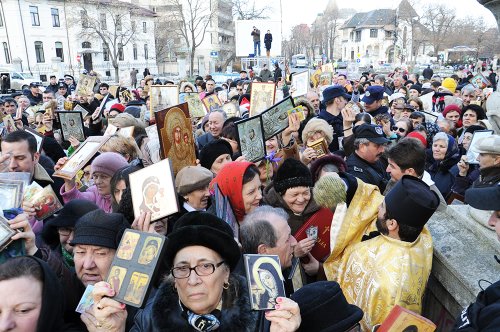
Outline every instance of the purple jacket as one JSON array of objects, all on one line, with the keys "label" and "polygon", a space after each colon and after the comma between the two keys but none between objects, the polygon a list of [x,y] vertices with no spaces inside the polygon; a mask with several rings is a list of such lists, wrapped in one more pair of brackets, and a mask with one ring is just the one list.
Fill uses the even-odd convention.
[{"label": "purple jacket", "polygon": [[60,192],[64,202],[65,203],[75,199],[83,199],[88,200],[94,203],[101,209],[108,213],[112,212],[111,195],[107,195],[103,196],[99,194],[96,186],[94,185],[88,188],[85,192],[81,192],[75,187],[66,193],[64,184],[61,188]]}]

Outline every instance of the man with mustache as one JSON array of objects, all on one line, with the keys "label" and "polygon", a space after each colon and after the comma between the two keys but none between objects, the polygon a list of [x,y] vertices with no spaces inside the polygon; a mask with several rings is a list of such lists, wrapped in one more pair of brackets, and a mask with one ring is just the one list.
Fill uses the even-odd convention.
[{"label": "man with mustache", "polygon": [[380,192],[384,192],[390,177],[385,170],[387,165],[384,165],[380,158],[384,152],[385,144],[390,141],[385,138],[382,127],[369,124],[363,124],[353,128],[355,138],[354,142],[355,152],[347,159],[348,173],[352,174],[366,183],[378,186]]}]

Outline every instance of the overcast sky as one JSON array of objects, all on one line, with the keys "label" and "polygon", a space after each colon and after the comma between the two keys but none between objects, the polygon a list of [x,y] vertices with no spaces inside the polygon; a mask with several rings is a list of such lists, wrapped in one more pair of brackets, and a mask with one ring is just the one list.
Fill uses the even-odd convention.
[{"label": "overcast sky", "polygon": [[[309,25],[313,22],[318,13],[323,12],[329,0],[281,0],[283,8],[283,34],[286,37],[293,26],[298,24],[305,23]],[[443,3],[451,8],[455,8],[458,16],[463,17],[468,15],[472,15],[478,17],[482,16],[490,26],[496,26],[496,22],[492,13],[481,5],[475,0],[455,0],[451,1],[437,0],[418,0],[419,8],[415,8],[420,15],[419,9],[429,2]],[[400,2],[400,0],[363,0],[359,1],[345,0],[336,0],[340,8],[353,8],[359,12],[363,12],[381,8],[395,8]],[[270,16],[271,19],[280,20],[280,0],[256,0],[256,5],[262,5],[269,4],[274,8]]]}]

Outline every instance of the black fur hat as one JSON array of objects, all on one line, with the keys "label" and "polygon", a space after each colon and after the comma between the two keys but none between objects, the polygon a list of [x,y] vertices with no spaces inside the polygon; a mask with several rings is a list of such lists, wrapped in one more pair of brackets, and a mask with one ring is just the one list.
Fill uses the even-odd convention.
[{"label": "black fur hat", "polygon": [[274,187],[276,192],[282,195],[286,192],[287,189],[295,187],[313,187],[312,178],[310,170],[301,162],[293,158],[287,158],[279,168],[275,177],[274,182]]}]

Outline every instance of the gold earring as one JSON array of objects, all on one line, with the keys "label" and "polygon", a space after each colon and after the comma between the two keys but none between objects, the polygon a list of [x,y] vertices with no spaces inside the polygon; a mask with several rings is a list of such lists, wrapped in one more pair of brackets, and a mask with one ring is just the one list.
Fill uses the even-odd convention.
[{"label": "gold earring", "polygon": [[229,282],[225,282],[223,285],[223,289],[227,290],[229,288],[230,284]]}]

